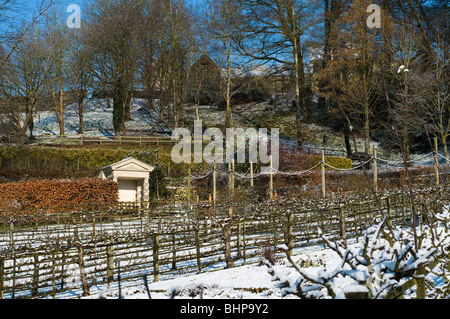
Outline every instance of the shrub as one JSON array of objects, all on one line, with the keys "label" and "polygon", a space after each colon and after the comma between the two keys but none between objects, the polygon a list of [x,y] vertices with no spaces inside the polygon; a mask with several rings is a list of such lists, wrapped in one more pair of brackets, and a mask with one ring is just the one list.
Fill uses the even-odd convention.
[{"label": "shrub", "polygon": [[[325,158],[325,163],[326,163],[331,166],[341,169],[351,169],[353,165],[353,163],[351,159],[343,157],[327,156]],[[309,164],[311,168],[312,167],[317,164],[321,161],[321,156],[311,156]],[[326,166],[325,168],[328,170],[333,170],[333,169]]]},{"label": "shrub", "polygon": [[[315,155],[302,153],[298,153],[290,151],[291,150],[280,149],[280,161],[279,166],[281,171],[301,171],[310,169],[321,161],[321,155]],[[345,157],[325,156],[325,162],[329,165],[341,169],[352,169],[353,163],[351,159]],[[326,167],[327,170],[332,170],[332,168]],[[319,170],[320,166],[315,169]]]},{"label": "shrub", "polygon": [[82,148],[59,148],[47,147],[21,146],[0,146],[0,161],[3,166],[26,165],[42,167],[50,165],[62,166],[76,168],[98,168],[109,165],[124,158],[130,151],[122,148],[110,149],[104,149],[100,148],[96,149]]},{"label": "shrub", "polygon": [[8,183],[0,184],[0,209],[10,212],[17,211],[21,213],[30,214],[44,210],[48,212],[59,212],[79,210],[87,206],[91,208],[98,208],[111,207],[115,206],[118,201],[118,183],[111,180],[106,180],[95,178],[80,178],[82,179],[24,181],[15,183]]}]

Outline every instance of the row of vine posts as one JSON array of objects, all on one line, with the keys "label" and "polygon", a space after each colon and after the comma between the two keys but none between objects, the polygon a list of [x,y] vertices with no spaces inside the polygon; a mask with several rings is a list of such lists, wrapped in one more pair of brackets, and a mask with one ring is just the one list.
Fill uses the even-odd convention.
[{"label": "row of vine posts", "polygon": [[[214,201],[204,203],[189,201],[148,203],[137,208],[132,207],[102,211],[86,211],[55,215],[38,212],[33,218],[11,211],[0,214],[0,298],[27,298],[87,295],[94,293],[102,286],[135,284],[150,275],[154,282],[187,273],[198,273],[237,266],[261,261],[263,249],[269,247],[276,253],[277,244],[285,244],[291,256],[306,246],[324,245],[319,236],[318,228],[331,239],[358,240],[372,223],[372,216],[381,212],[392,225],[411,226],[412,220],[410,202],[405,191],[380,192],[381,208],[370,195],[354,195],[346,198],[322,199],[285,199],[273,198],[265,202],[251,203],[220,202]],[[418,222],[427,222],[429,207],[448,204],[449,190],[445,185],[415,191],[415,201],[420,208]]]}]

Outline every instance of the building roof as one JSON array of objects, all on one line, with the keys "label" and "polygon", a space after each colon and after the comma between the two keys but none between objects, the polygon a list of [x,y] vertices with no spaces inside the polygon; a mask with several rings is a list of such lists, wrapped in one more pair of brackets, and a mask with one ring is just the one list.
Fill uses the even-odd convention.
[{"label": "building roof", "polygon": [[150,172],[154,170],[154,166],[151,165],[137,159],[133,157],[129,157],[120,161],[104,167],[100,169],[103,170],[127,170],[142,171],[146,171]]}]

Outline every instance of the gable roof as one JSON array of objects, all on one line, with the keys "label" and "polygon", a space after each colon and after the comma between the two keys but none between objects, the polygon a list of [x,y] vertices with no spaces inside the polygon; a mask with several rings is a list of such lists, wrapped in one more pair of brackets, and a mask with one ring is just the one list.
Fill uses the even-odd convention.
[{"label": "gable roof", "polygon": [[[137,169],[133,167],[137,167],[139,171],[146,171],[150,172],[154,170],[154,166],[151,165],[137,159],[133,157],[129,157],[117,162],[112,164],[108,166],[101,168],[101,170],[105,170],[109,169],[114,170],[135,170]],[[127,169],[126,166],[129,166],[134,168],[132,169]]]}]

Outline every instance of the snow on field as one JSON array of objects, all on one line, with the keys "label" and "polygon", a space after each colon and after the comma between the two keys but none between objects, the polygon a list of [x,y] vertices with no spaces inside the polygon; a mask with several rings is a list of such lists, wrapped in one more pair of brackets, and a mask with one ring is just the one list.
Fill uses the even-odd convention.
[{"label": "snow on field", "polygon": [[[84,119],[83,124],[86,135],[113,135],[113,110],[112,106],[108,108],[107,104],[105,99],[91,99],[85,102],[84,113]],[[146,99],[140,99],[134,98],[131,108],[131,120],[126,122],[127,129],[132,130],[146,130],[167,131],[167,127],[159,122],[159,114],[154,110],[148,110]],[[59,134],[59,125],[54,111],[42,111],[37,113],[34,119],[34,134],[38,136],[42,134],[51,134],[55,135]],[[65,134],[68,135],[78,134],[79,123],[78,104],[75,103],[67,106],[64,114]]]},{"label": "snow on field", "polygon": [[[149,282],[148,286],[152,299],[169,299],[175,291],[175,299],[249,299],[297,299],[297,297],[290,295],[283,297],[277,283],[273,281],[266,265],[251,264],[193,275],[182,276],[157,282]],[[338,266],[339,258],[331,249],[323,249],[323,246],[312,246],[294,251],[293,260],[299,263],[303,261],[305,269],[314,274],[325,268],[332,269]],[[149,299],[143,280],[140,285],[121,288],[122,299]],[[109,290],[101,287],[92,287],[93,295],[80,298],[85,299],[96,299],[100,298],[113,299],[118,299],[118,286],[116,282]],[[279,271],[286,271],[289,267],[286,258],[281,254],[276,266]],[[299,275],[292,271],[291,278],[294,279]],[[76,296],[75,292],[72,297]]]},{"label": "snow on field", "polygon": [[[113,113],[113,107],[108,107],[105,99],[90,99],[85,102],[84,113],[84,134],[96,136],[110,136],[114,134],[112,121]],[[148,110],[146,99],[134,98],[131,107],[131,120],[126,122],[126,127],[129,135],[138,134],[151,131],[160,132],[171,132],[170,123],[160,121],[157,109]],[[269,122],[265,123],[268,129],[280,128],[280,142],[286,145],[294,145],[295,141],[284,137],[282,128],[286,121],[286,110],[282,108],[279,115],[277,109],[272,110],[272,116],[267,117],[267,102],[253,105],[240,106],[235,117],[236,125],[246,127],[258,124],[241,118],[243,114],[245,119],[250,116],[261,116],[257,114],[265,114],[264,119],[271,118]],[[321,140],[324,134],[329,137],[326,148],[340,151],[337,155],[345,155],[345,149],[342,137],[332,134],[330,128],[309,123],[305,125],[305,131],[311,140],[306,139],[304,145],[305,149],[317,149],[322,147]],[[59,135],[59,125],[55,113],[51,111],[38,111],[34,118],[34,135],[48,134]],[[65,135],[78,135],[79,122],[78,104],[74,103],[67,106],[64,115]],[[209,127],[214,127],[220,124],[224,118],[224,111],[212,106],[199,106],[202,122]],[[380,159],[389,160],[395,162],[387,162],[379,161],[379,167],[394,168],[402,165],[400,153],[394,151],[387,154],[380,148],[378,155]],[[432,154],[426,152],[422,154],[412,154],[411,158],[415,165],[434,165],[434,160]],[[193,121],[195,116],[195,110],[193,106],[186,106],[184,115],[187,121]],[[357,138],[358,149],[363,150],[363,142],[362,138]],[[439,162],[444,163],[442,153]],[[333,151],[328,150],[328,154],[334,154]],[[379,145],[375,142],[370,142],[374,145]]]}]

